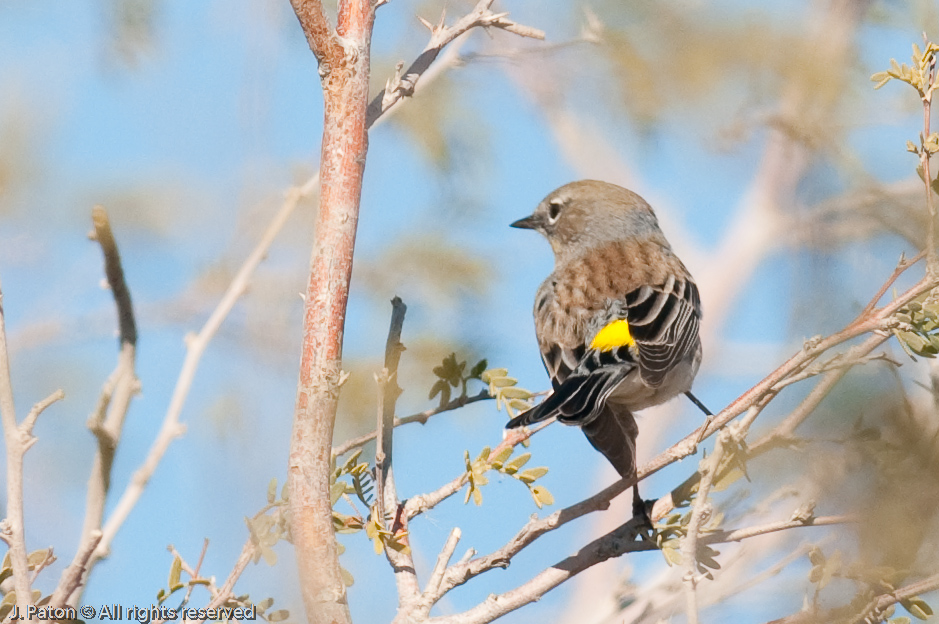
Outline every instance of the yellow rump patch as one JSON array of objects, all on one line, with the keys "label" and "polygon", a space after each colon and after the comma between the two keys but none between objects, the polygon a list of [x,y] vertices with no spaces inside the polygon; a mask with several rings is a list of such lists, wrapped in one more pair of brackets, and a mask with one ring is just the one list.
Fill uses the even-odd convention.
[{"label": "yellow rump patch", "polygon": [[631,334],[627,320],[617,320],[610,323],[601,329],[593,339],[590,345],[591,348],[606,352],[624,346],[631,346],[635,344],[635,341]]}]

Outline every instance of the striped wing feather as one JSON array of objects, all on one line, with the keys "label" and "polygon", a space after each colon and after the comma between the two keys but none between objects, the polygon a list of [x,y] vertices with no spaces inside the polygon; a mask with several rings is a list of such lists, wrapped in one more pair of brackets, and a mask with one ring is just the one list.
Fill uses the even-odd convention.
[{"label": "striped wing feather", "polygon": [[637,368],[644,383],[653,388],[661,385],[672,368],[692,354],[698,342],[700,302],[698,290],[692,280],[670,278],[659,287],[644,286],[627,293],[623,300],[610,302],[605,324],[625,317],[635,342],[635,354],[626,346],[604,353],[581,344],[573,349],[564,349],[555,344],[541,353],[552,382],[554,392],[539,405],[513,419],[507,424],[508,428],[532,424],[553,416],[563,421],[588,423],[594,420],[603,408],[606,400],[628,373]]}]

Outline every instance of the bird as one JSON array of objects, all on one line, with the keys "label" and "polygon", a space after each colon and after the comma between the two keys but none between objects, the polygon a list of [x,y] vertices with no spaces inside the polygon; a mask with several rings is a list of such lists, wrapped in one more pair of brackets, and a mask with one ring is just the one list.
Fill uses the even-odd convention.
[{"label": "bird", "polygon": [[[582,180],[563,185],[546,196],[531,215],[513,222],[511,227],[535,230],[548,240],[555,256],[555,268],[537,290],[534,305],[535,330],[543,362],[550,379],[553,391],[541,403],[509,420],[507,429],[530,425],[554,417],[563,424],[579,426],[592,446],[604,456],[624,480],[637,476],[636,445],[638,426],[633,413],[665,402],[684,393],[710,417],[708,409],[690,392],[703,355],[700,338],[701,306],[697,285],[664,236],[652,207],[638,194],[609,182]],[[633,490],[633,513],[649,522],[648,510],[636,483]]]}]

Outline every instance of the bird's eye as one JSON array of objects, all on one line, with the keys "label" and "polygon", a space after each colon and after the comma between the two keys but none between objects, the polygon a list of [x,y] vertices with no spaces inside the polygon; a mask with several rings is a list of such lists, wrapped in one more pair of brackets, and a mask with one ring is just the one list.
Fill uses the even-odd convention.
[{"label": "bird's eye", "polygon": [[554,224],[560,216],[561,209],[563,204],[561,200],[555,199],[550,202],[548,208],[548,215],[549,223]]}]

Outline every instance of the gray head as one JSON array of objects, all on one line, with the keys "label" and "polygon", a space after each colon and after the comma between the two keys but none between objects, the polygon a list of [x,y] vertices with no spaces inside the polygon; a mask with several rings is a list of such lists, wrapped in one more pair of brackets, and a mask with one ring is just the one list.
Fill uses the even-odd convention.
[{"label": "gray head", "polygon": [[614,241],[655,239],[667,246],[652,208],[638,195],[626,189],[610,183],[592,180],[582,180],[565,185],[550,193],[537,207],[532,215],[511,223],[512,227],[536,230],[545,236],[551,245],[558,264],[579,256],[590,249]]}]

